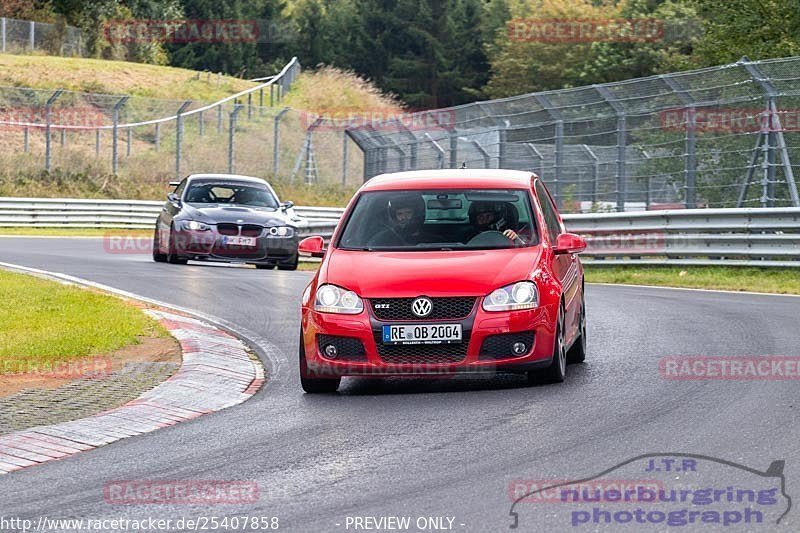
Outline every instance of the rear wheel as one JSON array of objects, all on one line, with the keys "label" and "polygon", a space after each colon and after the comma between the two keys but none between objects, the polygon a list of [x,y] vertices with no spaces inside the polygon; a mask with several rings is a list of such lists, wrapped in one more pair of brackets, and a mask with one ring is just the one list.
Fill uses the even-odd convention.
[{"label": "rear wheel", "polygon": [[257,264],[254,266],[258,269],[273,269],[275,265],[271,264]]},{"label": "rear wheel", "polygon": [[301,385],[304,391],[311,394],[330,393],[336,392],[340,386],[341,378],[339,377],[329,379],[321,378],[310,378],[311,373],[308,369],[303,338],[301,333],[299,345],[299,360]]},{"label": "rear wheel", "polygon": [[178,255],[176,245],[175,247],[174,226],[171,226],[169,234],[168,247],[167,261],[172,264],[184,264],[188,263],[188,259]]},{"label": "rear wheel", "polygon": [[154,232],[153,243],[152,256],[154,261],[157,262],[162,263],[167,261],[167,255],[160,252],[160,242],[159,229],[157,224]]},{"label": "rear wheel", "polygon": [[586,323],[585,300],[586,299],[582,298],[579,326],[579,337],[575,339],[574,343],[567,353],[567,362],[571,364],[574,363],[581,363],[585,361],[586,353]]},{"label": "rear wheel", "polygon": [[566,370],[566,355],[564,325],[564,312],[563,307],[559,309],[557,323],[552,362],[545,370],[528,372],[528,378],[530,383],[560,383],[564,381]]}]

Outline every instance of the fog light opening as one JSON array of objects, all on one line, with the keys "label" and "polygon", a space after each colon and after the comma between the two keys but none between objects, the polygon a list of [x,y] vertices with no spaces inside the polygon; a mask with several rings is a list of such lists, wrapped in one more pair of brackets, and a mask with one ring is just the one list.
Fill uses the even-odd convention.
[{"label": "fog light opening", "polygon": [[513,354],[518,355],[522,355],[527,352],[527,346],[525,343],[521,342],[517,342],[512,345]]},{"label": "fog light opening", "polygon": [[332,344],[327,344],[324,348],[324,352],[327,358],[334,359],[337,357],[337,347]]}]

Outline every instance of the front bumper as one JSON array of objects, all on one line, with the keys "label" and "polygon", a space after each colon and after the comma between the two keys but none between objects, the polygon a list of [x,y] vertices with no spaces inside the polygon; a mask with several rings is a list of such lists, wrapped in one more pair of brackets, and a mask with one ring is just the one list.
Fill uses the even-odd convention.
[{"label": "front bumper", "polygon": [[[317,312],[307,307],[303,307],[302,332],[309,377],[362,376],[444,375],[462,373],[522,372],[546,367],[551,363],[558,306],[545,306],[530,310],[507,312],[487,312],[482,310],[479,297],[470,315],[464,319],[450,320],[383,321],[376,318],[370,309],[369,303],[365,301],[365,311],[357,315],[343,315]],[[426,323],[461,324],[464,338],[462,345],[407,345],[397,351],[383,345],[380,333],[384,324]],[[494,336],[516,334],[521,339],[526,339],[527,351],[519,356],[496,349],[498,345]],[[357,347],[359,342],[363,350],[352,349],[347,353],[338,353],[335,359],[324,356],[323,349],[326,342],[342,339],[343,346]]]},{"label": "front bumper", "polygon": [[179,255],[194,260],[203,260],[233,262],[243,262],[255,264],[290,264],[296,262],[298,257],[297,249],[299,240],[296,235],[291,237],[281,237],[270,235],[266,229],[259,235],[254,237],[256,241],[256,245],[252,247],[227,244],[223,241],[226,235],[221,235],[213,225],[211,230],[203,231],[194,231],[182,230],[176,231],[173,235],[176,250]]}]

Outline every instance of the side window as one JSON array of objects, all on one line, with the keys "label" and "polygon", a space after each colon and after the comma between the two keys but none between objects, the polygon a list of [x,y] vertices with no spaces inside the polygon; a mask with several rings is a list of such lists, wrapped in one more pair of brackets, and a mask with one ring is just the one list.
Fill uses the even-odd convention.
[{"label": "side window", "polygon": [[176,188],[174,192],[178,197],[182,197],[184,189],[185,189],[187,183],[187,179],[185,177]]},{"label": "side window", "polygon": [[555,243],[559,234],[561,233],[561,228],[555,208],[549,195],[541,181],[536,181],[536,190],[538,199],[542,209],[549,237],[550,243]]}]

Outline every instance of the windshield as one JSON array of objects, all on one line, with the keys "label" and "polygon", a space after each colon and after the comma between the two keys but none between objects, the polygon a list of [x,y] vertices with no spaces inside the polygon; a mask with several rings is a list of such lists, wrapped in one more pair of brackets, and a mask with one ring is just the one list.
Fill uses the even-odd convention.
[{"label": "windshield", "polygon": [[265,186],[253,183],[208,181],[196,181],[191,183],[184,196],[184,201],[193,204],[223,204],[278,209],[278,201],[270,190]]},{"label": "windshield", "polygon": [[526,190],[463,189],[457,190],[374,191],[361,194],[342,232],[337,246],[342,249],[374,251],[383,250],[405,250],[409,251],[467,249],[492,249],[530,246],[538,243],[536,224],[532,223],[530,197]]}]

